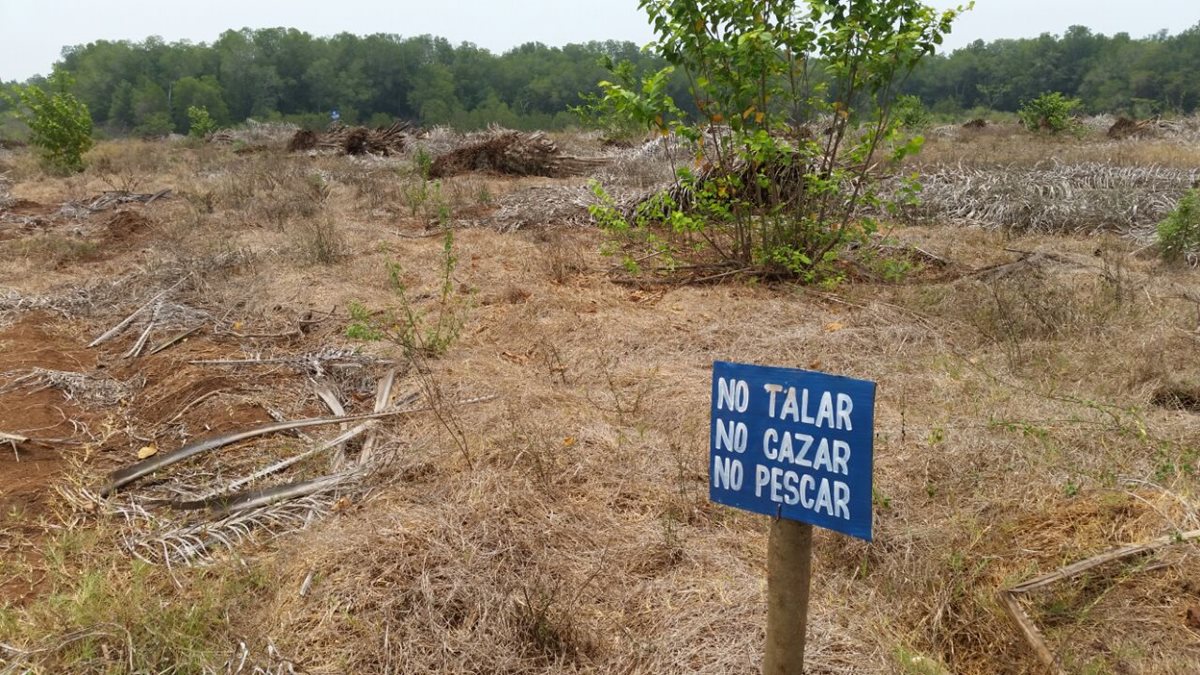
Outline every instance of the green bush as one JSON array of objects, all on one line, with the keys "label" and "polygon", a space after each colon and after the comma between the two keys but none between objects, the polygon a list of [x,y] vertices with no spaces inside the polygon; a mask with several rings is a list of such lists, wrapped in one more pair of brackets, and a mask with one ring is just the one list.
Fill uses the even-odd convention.
[{"label": "green bush", "polygon": [[217,130],[217,124],[210,114],[207,108],[202,106],[189,106],[187,113],[189,121],[189,135],[195,138],[203,138]]},{"label": "green bush", "polygon": [[912,130],[921,129],[929,125],[931,120],[930,114],[925,108],[919,96],[903,95],[898,97],[893,105],[893,115],[902,128]]},{"label": "green bush", "polygon": [[169,113],[163,111],[149,114],[133,129],[135,134],[144,137],[164,137],[169,135],[174,132],[174,126]]},{"label": "green bush", "polygon": [[1163,258],[1169,261],[1186,259],[1194,263],[1200,259],[1200,188],[1193,188],[1187,192],[1179,202],[1176,208],[1168,217],[1158,224],[1157,230],[1159,251]]},{"label": "green bush", "polygon": [[1032,131],[1046,131],[1053,134],[1072,129],[1077,126],[1073,116],[1081,106],[1081,101],[1076,98],[1069,98],[1058,92],[1046,92],[1031,101],[1024,101],[1018,113],[1019,119],[1025,128]]},{"label": "green bush", "polygon": [[93,126],[88,107],[67,91],[73,82],[66,74],[59,72],[47,79],[48,90],[35,85],[29,85],[20,89],[18,93],[19,101],[18,114],[30,129],[30,141],[39,151],[44,162],[55,170],[72,173],[83,170],[83,154],[93,146],[92,134]]},{"label": "green bush", "polygon": [[[676,187],[625,212],[602,199],[592,214],[627,245],[657,248],[656,262],[672,269],[680,257],[693,259],[690,269],[718,270],[703,279],[746,273],[766,278],[793,278],[808,282],[833,282],[841,275],[840,257],[847,248],[875,233],[876,223],[862,214],[863,207],[880,205],[875,190],[879,154],[894,162],[919,149],[921,139],[903,139],[895,108],[896,89],[921,59],[934,51],[961,8],[940,13],[916,0],[751,3],[726,0],[640,0],[658,38],[655,48],[669,66],[655,74],[636,77],[629,67],[614,67],[614,79],[599,84],[604,95],[592,108],[658,134],[672,134],[690,143],[695,156],[693,167],[676,166]],[[686,75],[700,120],[685,115],[665,90],[673,71]]]}]

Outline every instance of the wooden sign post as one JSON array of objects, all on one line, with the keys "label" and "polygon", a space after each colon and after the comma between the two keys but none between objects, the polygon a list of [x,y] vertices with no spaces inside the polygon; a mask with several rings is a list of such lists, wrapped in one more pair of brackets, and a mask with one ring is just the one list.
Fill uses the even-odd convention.
[{"label": "wooden sign post", "polygon": [[767,632],[763,671],[765,675],[801,675],[803,671],[811,571],[812,525],[791,520],[777,519],[771,525],[768,548],[768,603]]},{"label": "wooden sign post", "polygon": [[872,523],[873,424],[875,383],[803,370],[716,362],[713,367],[710,449],[710,500],[773,517],[768,548],[768,619],[763,671],[767,675],[799,675],[803,672],[814,525],[870,540]]}]

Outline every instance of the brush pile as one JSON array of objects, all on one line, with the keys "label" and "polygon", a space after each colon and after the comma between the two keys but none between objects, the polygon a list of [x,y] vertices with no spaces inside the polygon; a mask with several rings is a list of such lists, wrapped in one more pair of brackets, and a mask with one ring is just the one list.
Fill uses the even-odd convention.
[{"label": "brush pile", "polygon": [[1107,129],[1107,136],[1112,139],[1118,140],[1133,137],[1139,137],[1151,134],[1155,129],[1154,120],[1146,120],[1138,121],[1127,117],[1121,116]]},{"label": "brush pile", "polygon": [[172,194],[172,189],[166,188],[153,193],[139,193],[120,190],[114,191],[107,191],[102,194],[88,200],[80,201],[68,201],[63,204],[60,210],[60,214],[77,218],[129,204],[142,204],[149,205],[161,199],[167,198]]},{"label": "brush pile", "polygon": [[[1179,198],[1200,175],[1200,171],[1148,166],[1124,167],[1095,163],[984,168],[942,165],[927,168],[921,172],[920,204],[906,207],[905,215],[912,218],[956,222],[1023,232],[1058,233],[1093,233],[1101,231],[1128,233],[1157,223],[1174,208]],[[884,182],[883,197],[895,196],[901,185],[899,180]]]},{"label": "brush pile", "polygon": [[430,178],[444,178],[475,171],[518,176],[568,177],[582,174],[601,164],[603,160],[578,158],[563,155],[557,145],[542,132],[525,133],[493,128],[481,139],[462,146],[436,158],[430,169]]},{"label": "brush pile", "polygon": [[411,125],[403,122],[395,122],[391,126],[378,128],[373,130],[362,127],[350,127],[335,125],[322,134],[308,130],[297,130],[289,141],[287,148],[289,152],[296,152],[320,149],[334,150],[346,155],[363,155],[368,154],[386,156],[399,155],[404,151]]},{"label": "brush pile", "polygon": [[596,200],[585,186],[571,186],[553,185],[549,186],[537,186],[507,194],[499,200],[498,208],[480,224],[502,232],[512,232],[525,228],[582,227],[592,222],[587,207]]}]

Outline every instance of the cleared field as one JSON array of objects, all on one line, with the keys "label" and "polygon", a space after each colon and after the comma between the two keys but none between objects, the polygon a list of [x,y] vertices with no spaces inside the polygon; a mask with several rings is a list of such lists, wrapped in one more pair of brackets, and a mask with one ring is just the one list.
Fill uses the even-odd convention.
[{"label": "cleared field", "polygon": [[[380,158],[285,152],[285,138],[231,146],[104,142],[80,177],[46,177],[26,153],[0,154],[9,187],[0,193],[0,431],[31,440],[0,444],[0,672],[37,672],[410,672],[758,672],[765,621],[766,519],[708,503],[708,376],[714,359],[814,368],[878,381],[874,543],[817,533],[808,653],[812,673],[1036,673],[1039,661],[1002,606],[1000,591],[1114,547],[1200,529],[1200,270],[1160,263],[1146,243],[1146,221],[1113,224],[1087,200],[1027,188],[1044,170],[1104,192],[1103,175],[1134,176],[1112,185],[1111,203],[1168,207],[1194,181],[1200,148],[1192,139],[1043,141],[1008,129],[932,138],[915,169],[931,174],[928,208],[894,224],[873,250],[897,264],[848,263],[846,281],[832,290],[745,281],[688,285],[628,277],[587,218],[588,176],[549,178],[468,173],[428,182],[413,167],[465,140],[447,132],[416,140],[402,156]],[[1200,561],[1193,541],[1122,559],[1021,596],[1020,604],[1066,672],[1190,673],[1200,671]],[[198,454],[101,496],[113,471],[206,437],[331,414],[327,391],[351,416],[396,406],[410,413],[381,419],[348,442],[280,468],[278,463],[334,440],[348,428],[335,424],[273,433]],[[669,148],[605,149],[591,136],[555,138],[618,196],[637,194],[669,175]],[[293,499],[236,511],[222,501],[172,508],[245,488],[267,490],[333,475],[339,478]],[[389,335],[402,337],[410,310],[422,337],[446,320],[444,352],[409,360]],[[985,208],[963,215],[951,196],[966,194]],[[449,265],[443,226],[454,230]],[[1004,207],[1019,192],[1025,212]]]}]

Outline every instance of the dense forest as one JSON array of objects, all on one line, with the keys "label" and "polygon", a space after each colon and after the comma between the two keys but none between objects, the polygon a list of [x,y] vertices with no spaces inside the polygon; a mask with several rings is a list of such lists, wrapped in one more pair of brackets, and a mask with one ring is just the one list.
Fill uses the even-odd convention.
[{"label": "dense forest", "polygon": [[[456,46],[441,38],[387,35],[317,37],[293,28],[227,31],[211,44],[169,43],[153,37],[141,42],[103,41],[66,48],[55,68],[74,77],[74,93],[87,104],[98,128],[114,134],[161,134],[187,131],[189,106],[204,106],[220,125],[249,119],[293,121],[311,127],[324,125],[335,108],[347,123],[378,124],[398,117],[428,125],[447,124],[470,129],[493,122],[513,128],[560,128],[578,121],[569,111],[607,75],[603,60],[630,60],[644,71],[662,64],[630,42],[596,42],[555,47],[531,42],[498,55],[466,42]],[[1010,111],[1045,91],[1058,91],[1081,99],[1087,113],[1118,112],[1140,116],[1195,112],[1200,104],[1200,28],[1199,24],[1179,33],[1133,38],[1123,33],[1108,37],[1075,25],[1059,36],[977,42],[949,54],[930,57],[907,79],[904,92],[918,96],[930,111],[950,117],[987,110]],[[679,73],[669,88],[677,101],[687,103],[686,81]],[[0,116],[12,104],[0,96]],[[9,124],[0,133],[13,133]]]}]

